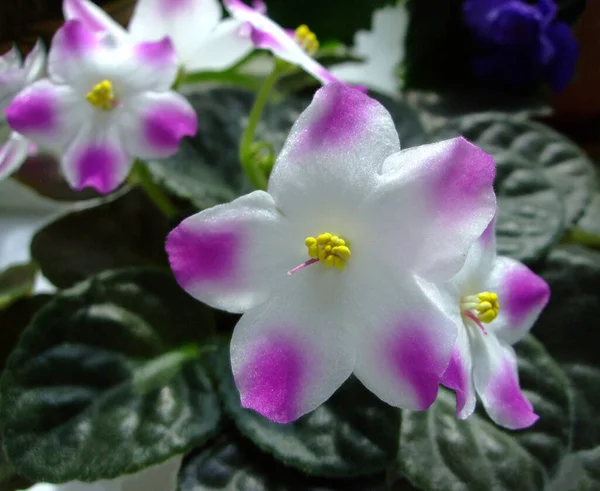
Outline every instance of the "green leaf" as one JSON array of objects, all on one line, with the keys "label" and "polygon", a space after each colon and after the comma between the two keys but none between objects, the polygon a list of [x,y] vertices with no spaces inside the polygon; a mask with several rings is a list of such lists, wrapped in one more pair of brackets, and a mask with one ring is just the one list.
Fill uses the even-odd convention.
[{"label": "green leaf", "polygon": [[580,246],[570,245],[555,248],[547,258],[539,272],[548,283],[551,291],[551,299],[531,331],[543,342],[547,350],[560,362],[571,363],[582,363],[600,367],[600,361],[598,357],[598,347],[600,343],[600,331],[598,327],[598,306],[600,302],[600,252],[590,250]]},{"label": "green leaf", "polygon": [[212,312],[183,292],[169,273],[151,269],[105,272],[60,293],[35,315],[9,359],[0,386],[0,416],[3,444],[10,462],[18,473],[35,481],[63,482],[72,480],[95,481],[138,471],[202,443],[215,432],[220,416],[218,399],[199,359],[199,349],[189,343],[199,343],[214,330]]},{"label": "green leaf", "polygon": [[219,356],[218,367],[219,391],[226,410],[233,419],[240,431],[262,449],[288,465],[301,469],[310,474],[322,476],[351,476],[371,474],[385,469],[394,459],[398,450],[397,435],[400,423],[400,411],[384,403],[369,391],[353,376],[325,404],[294,422],[284,425],[272,422],[254,411],[241,407],[239,395],[232,376],[228,349],[221,349]]},{"label": "green leaf", "polygon": [[285,466],[240,437],[234,430],[222,434],[208,445],[187,457],[182,466],[179,477],[179,491],[301,491],[331,491],[335,490],[360,491],[385,491],[385,479],[382,474],[366,478],[355,478],[347,480],[310,477],[297,470]]},{"label": "green leaf", "polygon": [[592,163],[583,151],[567,138],[544,125],[501,113],[490,112],[470,115],[449,120],[441,131],[437,138],[462,135],[491,153],[495,157],[494,150],[502,149],[504,153],[497,158],[502,161],[517,159],[531,168],[540,169],[565,203],[565,226],[569,227],[580,218],[585,208],[590,202],[594,188],[594,171]]},{"label": "green leaf", "polygon": [[[233,89],[215,89],[192,94],[188,97],[199,116],[199,127],[195,137],[184,142],[177,154],[167,159],[150,163],[149,168],[155,179],[175,195],[191,202],[198,208],[202,209],[231,200],[240,195],[253,190],[242,171],[238,154],[240,139],[255,97],[251,92]],[[291,128],[300,114],[310,103],[311,97],[288,96],[284,98],[276,97],[266,109],[256,131],[256,139],[270,143],[277,154],[281,150]],[[398,129],[403,147],[424,143],[427,138],[417,114],[407,103],[381,95],[374,94],[390,111]]]},{"label": "green leaf", "polygon": [[398,462],[399,471],[419,487],[426,490],[457,489],[468,491],[490,489],[499,490],[539,491],[567,451],[569,446],[572,408],[565,376],[537,341],[529,337],[516,346],[518,356],[521,385],[541,419],[531,428],[520,432],[505,431],[491,422],[478,411],[465,421],[455,418],[455,396],[446,390],[441,390],[437,400],[429,410],[421,412],[403,411]]},{"label": "green leaf", "polygon": [[596,249],[600,249],[600,192],[596,190],[590,203],[581,218],[570,231],[566,240],[568,242],[582,244]]},{"label": "green leaf", "polygon": [[586,451],[582,451],[570,454],[564,459],[559,473],[555,480],[548,487],[546,491],[597,491],[600,487],[600,447]]},{"label": "green leaf", "polygon": [[600,445],[600,368],[582,364],[567,364],[562,367],[570,381],[574,393],[575,421],[573,432],[572,450],[588,449]]},{"label": "green leaf", "polygon": [[10,267],[0,273],[0,310],[5,308],[20,298],[31,294],[33,290],[35,279],[38,269],[36,264],[30,263],[29,264],[17,265]]},{"label": "green leaf", "polygon": [[167,265],[167,259],[164,250],[164,240],[169,231],[169,222],[157,211],[142,190],[135,189],[123,194],[69,213],[49,224],[36,233],[31,243],[31,255],[38,262],[43,273],[52,283],[61,288],[68,287],[104,270],[130,266]]}]

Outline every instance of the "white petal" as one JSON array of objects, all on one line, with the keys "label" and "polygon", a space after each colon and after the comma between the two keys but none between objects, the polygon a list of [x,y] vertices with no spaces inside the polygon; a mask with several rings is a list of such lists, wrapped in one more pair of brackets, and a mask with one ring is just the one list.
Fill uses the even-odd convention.
[{"label": "white petal", "polygon": [[455,275],[463,265],[469,249],[485,230],[495,214],[496,203],[493,185],[495,174],[495,165],[492,157],[462,138],[454,139],[404,150],[388,158],[383,165],[378,187],[365,205],[368,215],[372,217],[372,235],[379,242],[381,254],[394,258],[393,263],[402,271],[410,270],[432,281],[445,281]]},{"label": "white petal", "polygon": [[254,410],[276,422],[287,423],[313,410],[327,400],[334,392],[352,373],[355,358],[354,343],[345,321],[347,315],[357,313],[359,309],[345,298],[343,285],[336,292],[336,286],[344,271],[327,270],[318,263],[277,283],[277,289],[265,303],[255,307],[244,315],[236,326],[231,342],[231,356],[233,372],[243,406]]},{"label": "white petal", "polygon": [[38,40],[32,50],[26,58],[24,63],[25,77],[25,84],[30,84],[39,79],[44,73],[46,66],[46,53],[44,45],[42,41]]},{"label": "white petal", "polygon": [[218,71],[226,69],[232,66],[246,56],[254,49],[254,45],[249,37],[242,32],[242,22],[232,18],[221,21],[209,34],[209,35],[201,44],[197,46],[197,51],[189,56],[189,59],[184,60],[186,71]]},{"label": "white petal", "polygon": [[222,9],[220,3],[216,0],[138,0],[129,28],[129,32],[135,41],[146,41],[160,39],[165,36],[170,36],[180,60],[185,64],[191,61],[193,56],[222,18]]},{"label": "white petal", "polygon": [[[272,171],[269,183],[269,190],[284,213],[291,217],[314,216],[319,214],[325,221],[329,215],[335,216],[351,214],[375,187],[380,170],[386,158],[399,150],[399,141],[395,126],[389,114],[382,105],[359,91],[340,83],[334,83],[321,88],[315,95],[310,105],[300,116],[293,127]],[[327,232],[343,234],[348,232],[341,230],[312,230],[308,236]]]},{"label": "white petal", "polygon": [[0,180],[8,176],[17,170],[24,162],[26,160],[31,142],[23,136],[15,132],[12,132],[8,140],[0,148]]}]

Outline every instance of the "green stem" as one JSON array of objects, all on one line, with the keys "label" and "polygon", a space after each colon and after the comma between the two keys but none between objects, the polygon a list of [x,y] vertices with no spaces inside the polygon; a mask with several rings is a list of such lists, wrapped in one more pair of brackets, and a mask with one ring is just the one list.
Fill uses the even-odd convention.
[{"label": "green stem", "polygon": [[170,200],[160,187],[154,182],[150,173],[146,165],[142,162],[136,161],[127,181],[132,185],[136,186],[139,185],[162,213],[168,218],[172,218],[178,213],[178,209]]},{"label": "green stem", "polygon": [[271,91],[283,70],[282,66],[276,62],[274,67],[271,73],[264,82],[257,96],[248,119],[248,123],[244,131],[241,141],[239,152],[239,156],[242,167],[250,180],[256,189],[267,189],[267,178],[262,169],[254,163],[251,153],[251,147],[254,141],[255,132],[265,106]]}]

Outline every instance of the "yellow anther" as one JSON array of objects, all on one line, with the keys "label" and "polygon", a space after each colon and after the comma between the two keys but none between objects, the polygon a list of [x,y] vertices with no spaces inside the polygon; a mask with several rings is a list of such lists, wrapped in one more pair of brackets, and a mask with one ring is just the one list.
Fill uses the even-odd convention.
[{"label": "yellow anther", "polygon": [[305,52],[311,56],[319,49],[319,42],[315,34],[305,25],[301,25],[296,29],[295,34],[295,40],[302,48]]},{"label": "yellow anther", "polygon": [[112,84],[109,80],[103,80],[103,81],[94,86],[91,91],[87,93],[86,98],[93,106],[105,110],[110,110],[115,108],[116,104],[116,99]]},{"label": "yellow anther", "polygon": [[305,244],[308,250],[308,254],[311,259],[316,259],[322,262],[327,268],[334,267],[340,270],[344,269],[346,265],[346,261],[351,257],[351,253],[348,242],[343,239],[330,233],[321,234],[316,237],[306,237]]},{"label": "yellow anther", "polygon": [[470,312],[478,318],[482,323],[490,323],[497,317],[500,307],[497,294],[492,292],[481,292],[477,294],[465,296],[461,302],[461,310],[464,312]]}]

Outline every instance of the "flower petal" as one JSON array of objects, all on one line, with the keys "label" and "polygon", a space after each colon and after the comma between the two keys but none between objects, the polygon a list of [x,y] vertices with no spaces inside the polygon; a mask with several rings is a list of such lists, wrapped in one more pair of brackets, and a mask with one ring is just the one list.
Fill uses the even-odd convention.
[{"label": "flower petal", "polygon": [[489,326],[501,340],[509,344],[514,344],[525,336],[531,328],[550,298],[550,290],[547,283],[523,264],[511,258],[500,256],[496,261],[489,277],[486,287],[488,291],[497,292],[500,305],[499,315]]},{"label": "flower petal", "polygon": [[[317,91],[311,104],[300,116],[294,125],[272,171],[269,183],[269,190],[284,213],[293,215],[304,212],[308,206],[323,211],[331,207],[333,201],[343,208],[355,208],[375,185],[377,177],[385,159],[400,148],[396,129],[390,115],[380,103],[360,92],[341,83],[335,83],[324,87]],[[334,189],[336,196],[334,201],[330,196]],[[313,231],[310,235],[321,232]]]},{"label": "flower petal", "polygon": [[[336,275],[317,265],[307,274],[298,274],[279,283],[277,291],[268,301],[244,314],[235,329],[231,342],[231,355],[233,374],[240,393],[242,406],[251,409],[276,422],[285,423],[295,420],[325,402],[350,375],[354,367],[354,343],[339,318],[341,298],[326,289],[336,284]],[[315,274],[325,273],[324,281],[313,283]]]},{"label": "flower petal", "polygon": [[458,333],[456,343],[450,359],[450,362],[442,378],[441,383],[447,387],[453,389],[456,394],[456,414],[459,419],[467,419],[473,412],[476,405],[476,395],[472,377],[472,369],[473,365],[470,344],[464,324],[461,322],[458,328]]},{"label": "flower petal", "polygon": [[198,44],[196,52],[185,62],[185,68],[189,71],[219,71],[224,70],[232,66],[246,56],[254,49],[254,45],[250,37],[244,34],[242,28],[243,22],[230,18],[222,21],[211,31],[209,36],[200,44]]},{"label": "flower petal", "polygon": [[222,18],[222,10],[218,0],[138,0],[129,28],[129,32],[134,39],[140,41],[154,40],[169,36],[173,43],[181,62],[185,65],[193,61],[193,56],[199,54],[198,49],[209,36],[211,32]]},{"label": "flower petal", "polygon": [[532,425],[539,418],[533,411],[533,407],[520,390],[517,368],[516,355],[511,347],[500,342],[493,333],[489,332],[486,336],[478,329],[473,329],[469,331],[471,341],[473,360],[473,372],[475,388],[489,416],[496,424],[511,429],[521,429]]},{"label": "flower petal", "polygon": [[52,148],[58,148],[63,146],[71,140],[76,131],[91,115],[91,106],[88,112],[85,107],[78,107],[77,96],[70,87],[62,85],[54,85],[46,78],[30,85],[17,95],[6,110],[6,118],[13,129],[40,144]]},{"label": "flower petal", "polygon": [[197,115],[187,100],[179,94],[174,92],[162,93],[147,93],[136,96],[127,101],[127,110],[119,112],[119,125],[127,153],[143,159],[162,158],[172,155],[177,151],[181,139],[185,136],[193,136],[197,129]]},{"label": "flower petal", "polygon": [[178,282],[191,295],[213,307],[233,312],[243,312],[265,301],[277,287],[277,280],[287,279],[287,272],[297,265],[296,259],[297,251],[305,246],[302,241],[295,247],[289,244],[289,236],[284,219],[277,209],[270,194],[260,191],[256,191],[231,202],[205,210],[185,220],[169,234],[166,245],[171,267]]},{"label": "flower petal", "polygon": [[31,142],[27,139],[18,133],[12,132],[8,140],[4,145],[0,146],[0,180],[8,176],[17,170],[27,158],[29,147]]},{"label": "flower petal", "polygon": [[339,80],[329,72],[304,51],[300,45],[281,27],[260,11],[247,5],[241,0],[224,0],[224,5],[231,15],[240,21],[247,22],[252,26],[251,36],[256,47],[270,50],[277,57],[301,67],[324,84]]},{"label": "flower petal", "polygon": [[46,67],[46,54],[43,42],[39,39],[32,50],[25,59],[24,65],[23,67],[25,71],[25,85],[28,85],[39,79],[43,74]]},{"label": "flower petal", "polygon": [[94,128],[89,123],[80,130],[79,134],[66,150],[62,162],[63,172],[68,182],[73,188],[79,190],[89,186],[101,193],[106,194],[117,188],[126,178],[132,165],[132,158],[124,150],[120,142],[120,138],[115,127]]},{"label": "flower petal", "polygon": [[464,263],[468,250],[486,229],[496,212],[496,203],[493,185],[495,174],[495,165],[491,156],[461,137],[450,140],[408,149],[391,156],[383,165],[378,187],[365,205],[369,215],[373,217],[371,234],[381,246],[381,253],[395,259],[393,263],[402,271],[410,270],[431,281],[445,281],[457,273]]},{"label": "flower petal", "polygon": [[82,22],[88,30],[96,32],[107,32],[121,40],[127,40],[127,32],[122,26],[115,21],[102,9],[89,0],[63,0],[63,13],[66,21],[77,19]]},{"label": "flower petal", "polygon": [[345,321],[354,324],[357,350],[355,374],[365,386],[384,401],[394,406],[416,410],[427,409],[436,399],[440,381],[448,365],[456,341],[457,322],[447,315],[448,309],[442,310],[445,302],[433,286],[425,283],[419,285],[416,281],[393,284],[386,284],[381,268],[376,268],[370,280],[362,280],[363,289],[356,297],[356,303],[361,307],[354,314],[355,319]]}]

